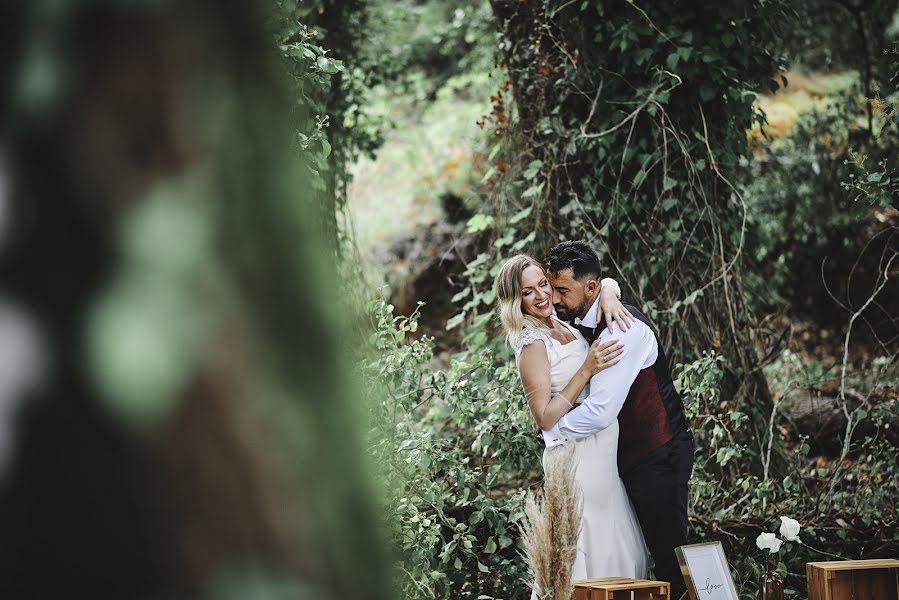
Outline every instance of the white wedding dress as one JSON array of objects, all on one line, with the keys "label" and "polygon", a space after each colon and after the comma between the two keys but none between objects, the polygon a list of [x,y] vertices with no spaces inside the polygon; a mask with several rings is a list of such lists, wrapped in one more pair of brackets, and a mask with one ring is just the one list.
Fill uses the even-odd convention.
[{"label": "white wedding dress", "polygon": [[[576,444],[576,481],[583,494],[583,514],[577,554],[572,573],[572,580],[612,577],[646,578],[647,554],[642,532],[618,472],[617,457],[619,427],[617,419],[611,426],[588,437],[568,442]],[[581,332],[559,320],[576,336],[576,340],[567,344],[560,343],[546,332],[527,328],[522,334],[522,347],[540,339],[546,345],[550,368],[551,396],[560,392],[572,378],[587,356],[589,347]],[[553,467],[553,455],[561,446],[544,450],[543,461],[544,472]],[[581,401],[589,394],[586,388],[577,401]],[[516,362],[520,353],[520,347],[516,352]]]}]

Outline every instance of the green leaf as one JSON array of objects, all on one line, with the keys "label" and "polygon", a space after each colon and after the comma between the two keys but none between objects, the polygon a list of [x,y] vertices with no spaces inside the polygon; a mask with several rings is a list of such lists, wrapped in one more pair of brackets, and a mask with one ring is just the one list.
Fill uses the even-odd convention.
[{"label": "green leaf", "polygon": [[509,222],[512,224],[518,223],[530,215],[532,211],[532,207],[530,206],[518,212],[509,219]]},{"label": "green leaf", "polygon": [[647,174],[642,168],[634,177],[633,185],[635,188],[640,186],[646,178]]},{"label": "green leaf", "polygon": [[543,165],[543,162],[539,160],[533,160],[528,166],[524,172],[523,177],[528,180],[530,180],[536,177]]},{"label": "green leaf", "polygon": [[533,241],[536,237],[536,231],[531,231],[528,236],[514,243],[511,247],[512,250],[515,251],[521,250],[524,246]]},{"label": "green leaf", "polygon": [[460,325],[464,321],[465,315],[463,312],[452,317],[447,321],[446,328],[447,331],[451,330]]},{"label": "green leaf", "polygon": [[511,231],[494,241],[493,246],[497,248],[501,248],[504,246],[511,244],[514,240],[515,231]]},{"label": "green leaf", "polygon": [[484,549],[484,553],[491,554],[495,552],[497,548],[497,544],[495,542],[493,537],[490,537],[485,545]]},{"label": "green leaf", "polygon": [[541,193],[544,186],[544,182],[540,182],[539,184],[534,185],[529,188],[522,194],[521,199],[530,198],[537,196]]},{"label": "green leaf", "polygon": [[687,296],[684,300],[684,305],[690,305],[695,302],[697,298],[701,297],[703,294],[703,290],[695,290]]},{"label": "green leaf", "polygon": [[461,300],[466,297],[471,293],[472,289],[470,287],[464,289],[456,294],[451,298],[451,303],[455,303]]},{"label": "green leaf", "polygon": [[675,70],[679,61],[681,57],[679,53],[675,52],[668,55],[666,60],[666,64],[670,70]]},{"label": "green leaf", "polygon": [[494,219],[491,215],[477,214],[469,219],[467,223],[467,233],[476,233],[484,230],[490,227],[494,223]]},{"label": "green leaf", "polygon": [[642,48],[634,54],[634,59],[637,65],[641,65],[647,61],[652,55],[655,49],[652,48]]},{"label": "green leaf", "polygon": [[489,569],[479,561],[477,561],[477,567],[480,572],[487,573],[489,572]]},{"label": "green leaf", "polygon": [[721,40],[725,47],[730,48],[735,44],[736,39],[732,32],[727,32],[721,36]]}]

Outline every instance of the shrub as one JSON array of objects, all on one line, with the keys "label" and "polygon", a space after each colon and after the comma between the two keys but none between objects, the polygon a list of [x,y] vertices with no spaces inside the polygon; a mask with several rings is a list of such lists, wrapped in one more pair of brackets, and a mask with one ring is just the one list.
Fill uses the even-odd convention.
[{"label": "shrub", "polygon": [[[531,434],[531,420],[515,367],[489,348],[453,357],[447,366],[435,359],[433,338],[413,339],[419,314],[398,317],[384,301],[371,302],[373,356],[365,362],[361,373],[371,402],[372,452],[382,466],[385,525],[397,551],[397,582],[405,598],[524,598],[527,593],[527,566],[521,554],[519,527],[525,490],[539,482],[541,445]],[[691,541],[721,540],[731,561],[735,579],[743,594],[753,593],[763,567],[754,541],[759,532],[775,530],[780,514],[796,518],[803,524],[803,541],[822,550],[852,558],[895,554],[899,548],[899,534],[894,533],[899,514],[893,499],[899,491],[899,470],[895,462],[895,448],[882,433],[897,425],[893,398],[856,417],[870,422],[874,433],[855,443],[850,460],[830,462],[810,455],[807,441],[795,435],[779,400],[763,423],[756,423],[720,395],[723,357],[709,351],[693,362],[676,366],[676,379],[696,436],[697,452],[690,499]],[[780,399],[790,381],[801,387],[817,385],[828,372],[812,367],[796,373],[788,356],[769,365],[768,375]],[[796,546],[778,556],[792,596],[804,591],[804,562],[823,556],[808,548]],[[895,366],[881,360],[878,372],[854,379],[853,386],[870,385],[875,374],[881,388],[899,381]],[[749,473],[747,466],[762,463],[763,473]],[[770,468],[772,459],[787,461],[776,470]]]},{"label": "shrub", "polygon": [[524,491],[540,479],[539,459],[542,447],[531,434],[530,418],[515,368],[498,361],[492,352],[456,357],[448,367],[441,366],[434,356],[433,338],[409,339],[417,327],[418,313],[409,317],[393,316],[393,307],[377,300],[370,305],[374,330],[369,339],[378,356],[365,362],[362,372],[364,388],[370,392],[372,416],[372,451],[382,466],[386,524],[399,555],[398,584],[404,597],[503,598],[521,597],[527,585],[527,567],[521,555],[518,524],[522,516]]}]

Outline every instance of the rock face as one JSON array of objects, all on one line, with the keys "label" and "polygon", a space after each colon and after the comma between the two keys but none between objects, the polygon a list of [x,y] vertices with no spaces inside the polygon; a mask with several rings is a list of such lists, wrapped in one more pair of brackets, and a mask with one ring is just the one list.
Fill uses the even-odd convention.
[{"label": "rock face", "polygon": [[385,266],[385,277],[390,289],[390,301],[396,308],[397,314],[410,314],[415,310],[419,301],[425,302],[420,321],[420,331],[436,337],[438,341],[456,339],[445,328],[447,320],[459,310],[452,304],[451,299],[461,288],[467,263],[474,259],[487,241],[484,236],[467,233],[465,224],[474,213],[460,196],[446,192],[440,198],[442,219],[419,226],[371,249]]},{"label": "rock face", "polygon": [[401,236],[389,243],[383,251],[389,262],[386,278],[391,290],[391,301],[396,307],[397,314],[408,314],[415,310],[418,300],[426,303],[422,312],[421,327],[428,333],[441,337],[447,335],[445,331],[446,320],[457,311],[450,299],[460,288],[466,265],[476,254],[477,239],[465,234],[465,225],[438,222]]}]

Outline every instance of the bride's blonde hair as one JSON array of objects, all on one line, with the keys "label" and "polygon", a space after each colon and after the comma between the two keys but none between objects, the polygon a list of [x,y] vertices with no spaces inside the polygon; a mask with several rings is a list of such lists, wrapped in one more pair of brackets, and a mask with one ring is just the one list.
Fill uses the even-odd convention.
[{"label": "bride's blonde hair", "polygon": [[499,316],[506,333],[508,342],[513,349],[517,349],[520,344],[522,331],[527,327],[545,331],[549,329],[543,321],[531,315],[524,314],[521,307],[522,299],[521,277],[524,270],[530,266],[535,266],[543,270],[543,266],[537,261],[528,255],[516,255],[505,262],[497,275],[495,285],[495,291],[499,306]]}]

